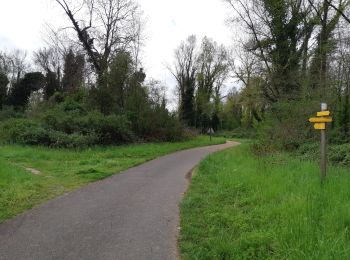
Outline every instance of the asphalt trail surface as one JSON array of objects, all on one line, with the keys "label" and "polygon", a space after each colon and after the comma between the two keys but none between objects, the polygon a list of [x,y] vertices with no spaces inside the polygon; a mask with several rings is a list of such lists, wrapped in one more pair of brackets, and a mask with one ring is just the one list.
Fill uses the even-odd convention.
[{"label": "asphalt trail surface", "polygon": [[186,176],[199,161],[209,154],[236,145],[233,141],[225,144],[192,149],[178,152],[153,160],[103,180],[88,185],[80,189],[59,197],[20,215],[0,225],[0,260],[39,260],[43,259],[72,260],[78,259],[89,260],[137,260],[142,259],[159,260],[178,259],[177,244],[179,217],[179,204],[188,185]]}]

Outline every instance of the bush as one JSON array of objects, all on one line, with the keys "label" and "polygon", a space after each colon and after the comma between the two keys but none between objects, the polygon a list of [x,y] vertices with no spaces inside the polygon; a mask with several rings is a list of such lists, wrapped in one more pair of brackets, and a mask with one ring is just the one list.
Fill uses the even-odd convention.
[{"label": "bush", "polygon": [[89,114],[80,120],[87,124],[80,126],[88,133],[95,133],[99,138],[99,144],[117,144],[129,142],[133,141],[135,139],[134,135],[131,130],[131,124],[125,115],[113,115],[105,116],[98,112],[94,112]]},{"label": "bush", "polygon": [[19,143],[26,144],[33,143],[33,140],[39,140],[44,143],[45,143],[42,138],[44,135],[44,130],[37,121],[26,119],[17,119],[13,118],[3,122],[0,126],[0,138],[3,142],[10,143]]},{"label": "bush", "polygon": [[64,147],[68,148],[79,147],[85,147],[91,145],[104,145],[119,144],[134,141],[134,136],[131,130],[131,126],[125,115],[115,115],[105,116],[98,112],[91,112],[82,116],[80,112],[75,110],[65,113],[59,110],[50,110],[40,120],[20,119],[11,119],[4,122],[0,125],[1,133],[0,138],[3,142],[36,145],[44,145],[54,147]]},{"label": "bush", "polygon": [[74,147],[78,147],[90,145],[96,143],[97,138],[93,136],[74,134],[68,134],[50,129],[44,128],[39,122],[27,119],[11,119],[4,122],[0,125],[1,135],[0,137],[3,142],[10,143],[14,143],[32,145],[43,145],[55,147],[65,147],[69,148]]},{"label": "bush", "polygon": [[149,130],[148,138],[147,139],[151,141],[178,141],[187,138],[186,134],[190,134],[187,132],[185,133],[181,124],[174,116],[169,115],[165,115],[163,119],[162,120],[159,118],[155,117],[153,121],[154,123],[153,127]]},{"label": "bush", "polygon": [[18,111],[17,111],[12,107],[3,107],[1,111],[0,109],[0,122],[8,119],[15,118],[23,118],[24,116],[24,114]]},{"label": "bush", "polygon": [[83,127],[82,117],[82,113],[78,110],[65,111],[60,109],[53,109],[46,112],[41,116],[40,120],[45,127],[46,128],[51,129],[69,134],[71,134],[75,132],[81,132],[81,131]]},{"label": "bush", "polygon": [[82,91],[69,96],[64,96],[56,102],[54,98],[62,97],[57,94],[48,102],[42,105],[39,113],[31,114],[26,114],[27,118],[5,120],[1,125],[2,132],[0,138],[3,142],[36,145],[42,145],[54,147],[83,147],[93,145],[107,145],[129,143],[136,140],[149,141],[177,141],[186,138],[186,134],[176,115],[169,113],[165,106],[146,104],[140,109],[125,111],[121,110],[108,114],[104,114],[99,111],[91,110],[84,101],[86,97],[86,93]]},{"label": "bush", "polygon": [[271,146],[271,149],[277,149],[293,151],[297,149],[307,141],[314,140],[315,136],[311,124],[306,120],[318,110],[318,103],[313,104],[309,102],[295,101],[291,101],[287,102],[280,102],[272,105],[266,113],[263,121],[256,126],[258,131],[257,136],[261,144],[265,146]]},{"label": "bush", "polygon": [[314,142],[312,143],[306,143],[300,146],[297,152],[303,159],[312,160],[317,160],[317,159],[319,156],[320,146],[319,142]]},{"label": "bush", "polygon": [[97,135],[91,134],[87,135],[77,134],[79,133],[67,134],[62,132],[51,130],[47,132],[50,140],[50,145],[51,147],[62,148],[81,148],[90,146],[99,143],[99,139]]},{"label": "bush", "polygon": [[350,144],[342,144],[340,145],[330,145],[329,148],[329,160],[333,163],[339,164],[345,166],[350,166]]},{"label": "bush", "polygon": [[128,117],[132,123],[132,128],[136,135],[142,139],[146,141],[176,141],[181,140],[185,138],[184,132],[184,128],[174,114],[169,113],[165,108],[159,107],[146,107],[142,111],[134,112],[129,112]]},{"label": "bush", "polygon": [[[330,144],[327,151],[328,153],[328,159],[331,163],[345,166],[350,167],[350,144]],[[307,143],[303,145],[298,149],[298,153],[302,158],[310,160],[319,160],[320,152],[320,146],[319,142],[314,142],[312,143]]]},{"label": "bush", "polygon": [[245,138],[249,139],[257,137],[256,136],[256,130],[253,128],[248,128],[240,127],[230,131],[219,131],[215,133],[215,136],[229,138]]},{"label": "bush", "polygon": [[107,116],[97,111],[91,111],[87,112],[79,103],[74,102],[64,103],[46,112],[42,115],[41,119],[45,127],[49,129],[71,135],[73,134],[77,134],[85,136],[94,136],[94,138],[87,138],[90,140],[96,140],[95,144],[101,144],[105,145],[112,144],[117,144],[131,142],[135,139],[134,135],[131,129],[131,124],[125,114],[117,115],[113,114]]}]

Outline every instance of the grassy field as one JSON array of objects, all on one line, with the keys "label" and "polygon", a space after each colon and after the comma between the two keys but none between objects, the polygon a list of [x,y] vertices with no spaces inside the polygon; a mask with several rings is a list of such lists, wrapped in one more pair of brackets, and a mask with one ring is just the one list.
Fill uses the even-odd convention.
[{"label": "grassy field", "polygon": [[272,155],[260,158],[253,156],[247,143],[240,146],[212,155],[202,162],[191,184],[188,192],[181,206],[181,234],[179,242],[182,259],[299,259],[350,259],[350,178],[349,169],[330,167],[328,181],[321,186],[317,162],[302,161],[284,154]]},{"label": "grassy field", "polygon": [[214,138],[209,142],[209,137],[201,136],[185,142],[167,143],[154,143],[112,147],[100,147],[83,150],[51,149],[42,147],[27,147],[10,145],[8,146],[0,146],[0,222],[13,216],[42,202],[93,181],[99,180],[126,169],[157,157],[174,151],[213,144],[223,143],[226,140],[222,138]]}]

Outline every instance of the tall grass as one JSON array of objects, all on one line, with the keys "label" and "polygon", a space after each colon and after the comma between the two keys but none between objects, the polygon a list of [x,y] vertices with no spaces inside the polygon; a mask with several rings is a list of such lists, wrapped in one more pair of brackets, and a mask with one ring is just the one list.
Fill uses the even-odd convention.
[{"label": "tall grass", "polygon": [[286,154],[277,154],[259,158],[253,156],[247,144],[243,144],[239,147],[218,153],[209,157],[200,165],[198,173],[194,178],[189,190],[181,207],[182,220],[181,225],[180,249],[184,259],[350,259],[350,172],[347,168],[331,167],[326,183],[321,185],[317,163],[293,158]]}]

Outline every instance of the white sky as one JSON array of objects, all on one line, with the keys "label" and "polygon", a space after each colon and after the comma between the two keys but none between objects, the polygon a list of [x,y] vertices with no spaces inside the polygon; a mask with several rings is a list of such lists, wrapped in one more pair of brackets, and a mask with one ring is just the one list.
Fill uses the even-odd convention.
[{"label": "white sky", "polygon": [[[220,43],[230,47],[233,35],[229,28],[225,25],[225,21],[228,17],[231,11],[229,7],[221,0],[138,0],[147,20],[146,29],[147,42],[143,52],[143,65],[148,78],[154,78],[160,80],[169,86],[173,86],[174,82],[170,73],[166,70],[166,65],[172,63],[174,50],[177,46],[191,34],[196,34],[199,40],[204,36],[210,37]],[[44,33],[44,26],[46,22],[57,24],[67,24],[67,19],[62,12],[59,6],[52,0],[0,0],[1,5],[0,14],[0,49],[6,49],[19,48],[31,52],[36,50],[44,45],[43,37]]]}]

